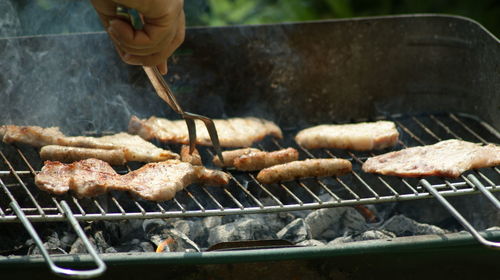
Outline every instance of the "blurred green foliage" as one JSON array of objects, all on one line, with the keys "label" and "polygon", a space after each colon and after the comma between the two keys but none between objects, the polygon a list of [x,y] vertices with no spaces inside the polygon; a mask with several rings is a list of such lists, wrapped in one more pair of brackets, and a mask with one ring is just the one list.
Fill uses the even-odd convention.
[{"label": "blurred green foliage", "polygon": [[301,21],[323,19],[400,14],[419,13],[435,13],[460,15],[472,18],[479,22],[496,35],[500,35],[500,0],[458,0],[454,1],[440,0],[196,0],[186,0],[186,10],[195,5],[197,10],[195,17],[190,17],[188,9],[188,25],[210,25],[257,24],[290,21]]}]

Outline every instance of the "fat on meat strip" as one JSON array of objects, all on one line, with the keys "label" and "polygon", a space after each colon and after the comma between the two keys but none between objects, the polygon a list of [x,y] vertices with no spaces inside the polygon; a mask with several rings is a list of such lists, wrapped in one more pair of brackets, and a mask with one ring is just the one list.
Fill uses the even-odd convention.
[{"label": "fat on meat strip", "polygon": [[262,151],[258,151],[246,152],[234,158],[232,164],[237,170],[246,171],[254,171],[263,169],[271,166],[285,163],[297,160],[299,155],[298,151],[293,148],[288,148],[280,150],[269,152]]},{"label": "fat on meat strip", "polygon": [[437,176],[455,178],[467,170],[500,165],[500,146],[493,144],[483,145],[455,139],[451,139],[442,141],[432,145],[413,147],[376,156],[367,159],[362,168],[365,172],[404,177]]},{"label": "fat on meat strip", "polygon": [[259,182],[266,184],[295,180],[295,179],[311,177],[336,176],[343,175],[352,171],[352,165],[349,160],[341,159],[308,159],[301,161],[294,161],[283,164],[277,165],[267,168],[261,170],[256,177]]},{"label": "fat on meat strip", "polygon": [[[234,148],[241,147],[249,147],[255,142],[261,140],[269,134],[277,138],[282,138],[282,131],[277,125],[270,121],[252,117],[242,118],[219,119],[213,120],[217,130],[221,147],[230,147]],[[147,140],[153,139],[157,139],[163,142],[173,143],[188,144],[189,140],[188,132],[186,124],[184,120],[170,120],[162,118],[152,117],[148,119],[140,119],[133,115],[129,123],[129,133],[138,135]],[[196,120],[197,140],[197,144],[202,145],[212,145],[207,129],[201,120]]]},{"label": "fat on meat strip", "polygon": [[321,148],[329,148],[348,149],[362,151],[387,148],[396,145],[399,135],[394,123],[389,121],[378,121],[376,122],[367,122],[351,124],[332,125],[326,124],[312,127],[299,131],[295,138],[296,142],[300,145],[308,149]]},{"label": "fat on meat strip", "polygon": [[240,149],[232,150],[222,152],[222,155],[224,159],[224,165],[217,156],[213,156],[213,163],[218,166],[221,167],[234,167],[234,160],[239,157],[248,154],[258,152],[262,151],[261,150],[254,148],[244,148]]},{"label": "fat on meat strip", "polygon": [[[162,149],[136,135],[132,135],[127,133],[118,133],[113,135],[98,137],[76,136],[72,137],[66,136],[56,127],[43,128],[36,126],[25,126],[5,125],[0,127],[0,137],[4,143],[21,143],[39,147],[54,145],[49,148],[43,149],[42,158],[50,160],[79,160],[93,157],[105,160],[113,164],[120,162],[124,159],[127,161],[154,162],[163,161],[169,159],[178,159],[179,155],[170,151]],[[64,156],[65,151],[69,154]]]},{"label": "fat on meat strip", "polygon": [[5,143],[21,143],[30,145],[36,147],[40,147],[53,144],[57,145],[61,143],[66,136],[60,131],[58,127],[52,127],[44,128],[37,126],[24,126],[8,125],[0,126],[0,139]]},{"label": "fat on meat strip", "polygon": [[56,194],[63,194],[70,190],[74,192],[80,197],[85,197],[98,195],[110,190],[127,191],[147,200],[160,201],[172,199],[178,191],[193,183],[199,183],[216,186],[224,185],[229,182],[229,175],[221,171],[207,169],[201,166],[194,166],[188,163],[177,160],[170,160],[154,163],[149,163],[136,170],[130,172],[124,175],[117,174],[106,162],[96,159],[88,159],[68,164],[64,164],[59,162],[47,161],[42,169],[35,177],[35,184],[41,189]]}]

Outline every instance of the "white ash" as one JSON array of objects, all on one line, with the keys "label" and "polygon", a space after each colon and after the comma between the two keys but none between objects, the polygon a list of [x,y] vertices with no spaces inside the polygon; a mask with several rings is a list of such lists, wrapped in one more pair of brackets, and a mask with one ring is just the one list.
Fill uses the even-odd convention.
[{"label": "white ash", "polygon": [[214,245],[221,242],[244,240],[264,240],[275,239],[277,238],[276,233],[271,231],[269,225],[268,225],[260,219],[248,218],[244,218],[237,221],[221,225],[209,230],[208,245]]},{"label": "white ash", "polygon": [[325,243],[319,240],[311,239],[307,240],[305,240],[301,242],[297,243],[296,244],[296,245],[301,246],[321,246],[326,245]]},{"label": "white ash", "polygon": [[337,232],[340,227],[340,221],[342,214],[346,211],[346,207],[336,207],[334,208],[326,208],[317,210],[312,212],[306,216],[305,221],[310,227],[312,237],[316,239],[321,239],[322,235],[325,231],[333,231]]},{"label": "white ash", "polygon": [[283,228],[277,233],[277,238],[289,241],[293,243],[299,243],[311,239],[311,232],[309,227],[306,222],[302,218],[298,218],[287,225]]},{"label": "white ash", "polygon": [[188,238],[192,240],[197,241],[202,238],[206,235],[206,229],[203,225],[201,220],[197,219],[198,220],[178,220],[173,223],[173,228],[187,236]]},{"label": "white ash", "polygon": [[207,229],[213,228],[222,224],[222,218],[219,216],[211,216],[209,217],[205,217],[202,222],[202,225]]},{"label": "white ash", "polygon": [[435,234],[442,235],[448,232],[436,226],[423,223],[419,223],[405,216],[401,215],[396,215],[386,221],[381,227],[381,229],[392,232],[398,236],[409,236],[418,235]]},{"label": "white ash", "polygon": [[394,233],[382,230],[369,230],[364,232],[351,235],[350,235],[339,237],[331,241],[326,245],[330,246],[335,245],[341,243],[345,243],[357,241],[373,240],[380,239],[391,239],[397,237]]},{"label": "white ash", "polygon": [[[57,232],[52,232],[46,239],[46,240],[43,244],[44,247],[49,253],[54,254],[62,254],[66,253],[64,249],[61,248],[61,243]],[[28,255],[40,255],[41,253],[38,247],[35,246],[35,244],[32,244],[28,251]]]},{"label": "white ash", "polygon": [[337,207],[335,208],[326,208],[317,210],[310,213],[305,219],[306,223],[309,225],[313,239],[328,240],[344,235],[345,232],[360,232],[366,230],[368,227],[366,220],[358,211],[351,207]]}]

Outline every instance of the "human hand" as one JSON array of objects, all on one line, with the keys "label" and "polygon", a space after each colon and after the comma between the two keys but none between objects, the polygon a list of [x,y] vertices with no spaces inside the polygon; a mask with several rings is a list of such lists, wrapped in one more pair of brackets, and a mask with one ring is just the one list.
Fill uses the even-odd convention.
[{"label": "human hand", "polygon": [[[135,65],[156,66],[162,74],[166,74],[167,70],[166,60],[180,45],[183,42],[185,33],[185,18],[183,8],[183,0],[90,0],[100,17],[106,30],[114,43],[117,50],[122,60],[129,64]],[[141,30],[135,30],[130,23],[122,19],[116,15],[116,7],[119,5],[135,9],[142,14],[144,22],[144,28]]]}]

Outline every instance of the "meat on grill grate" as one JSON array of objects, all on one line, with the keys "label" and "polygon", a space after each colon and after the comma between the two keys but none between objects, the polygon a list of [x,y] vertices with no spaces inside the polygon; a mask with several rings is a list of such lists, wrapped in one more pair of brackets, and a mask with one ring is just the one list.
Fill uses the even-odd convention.
[{"label": "meat on grill grate", "polygon": [[260,171],[257,176],[257,180],[262,183],[268,184],[285,181],[289,181],[300,178],[330,176],[337,176],[352,172],[352,165],[348,160],[342,159],[307,159],[303,161],[295,161],[266,168]]},{"label": "meat on grill grate", "polygon": [[307,149],[320,148],[330,148],[349,149],[362,151],[366,150],[381,149],[393,146],[397,143],[399,134],[394,123],[390,121],[379,121],[375,122],[368,122],[352,124],[332,125],[321,125],[305,129],[301,131],[296,135],[295,139],[297,143]]},{"label": "meat on grill grate", "polygon": [[404,177],[435,176],[450,177],[455,178],[467,170],[493,166],[500,164],[500,146],[492,144],[484,146],[469,142],[453,139],[449,139],[432,145],[413,147],[397,151],[384,154],[370,158],[363,164],[362,169],[366,172],[378,173],[386,175],[392,175]]},{"label": "meat on grill grate", "polygon": [[[253,117],[239,118],[219,119],[213,120],[217,130],[221,147],[249,147],[255,142],[261,140],[267,135],[271,135],[277,138],[282,138],[282,131],[277,125],[270,121]],[[165,142],[187,144],[189,143],[189,138],[187,126],[184,120],[176,120],[172,121],[167,119],[154,117],[142,120],[133,115],[129,123],[129,133],[139,135],[146,140],[155,139]],[[202,121],[196,119],[197,144],[204,145],[212,145],[209,134]]]},{"label": "meat on grill grate", "polygon": [[218,166],[221,167],[234,167],[234,160],[239,157],[243,155],[249,154],[251,153],[260,152],[261,150],[254,148],[241,148],[243,149],[239,149],[227,151],[222,152],[222,153],[224,160],[224,164],[222,164],[219,158],[215,156],[213,158],[213,163]]},{"label": "meat on grill grate", "polygon": [[63,194],[70,190],[74,192],[80,197],[95,196],[110,190],[128,191],[147,200],[159,201],[168,200],[174,197],[176,192],[193,183],[201,183],[214,186],[225,185],[229,182],[229,175],[221,171],[207,169],[201,166],[196,166],[177,160],[170,160],[158,163],[149,163],[136,170],[130,172],[124,175],[117,174],[106,162],[95,159],[88,159],[68,164],[58,162],[46,161],[44,167],[35,177],[35,183],[40,189],[57,194]]},{"label": "meat on grill grate", "polygon": [[[126,161],[155,162],[171,159],[178,159],[179,155],[170,151],[162,149],[136,135],[131,135],[127,133],[119,133],[112,135],[97,137],[80,136],[70,137],[66,136],[56,127],[43,128],[36,126],[24,126],[6,125],[0,127],[0,138],[6,143],[23,143],[37,147],[41,147],[49,145],[58,145],[47,148],[41,150],[41,158],[52,160],[71,161],[85,159],[91,157],[100,159],[113,164],[122,164]],[[87,148],[83,149],[68,148],[70,147]],[[68,152],[71,154],[65,156],[63,152]],[[111,150],[117,150],[122,151],[113,153]]]}]

